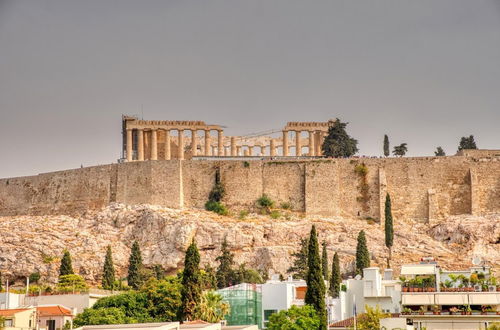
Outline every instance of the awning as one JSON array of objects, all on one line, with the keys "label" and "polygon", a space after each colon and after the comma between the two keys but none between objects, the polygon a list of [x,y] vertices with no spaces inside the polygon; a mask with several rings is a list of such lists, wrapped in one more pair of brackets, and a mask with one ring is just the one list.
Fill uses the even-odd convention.
[{"label": "awning", "polygon": [[476,293],[469,293],[469,300],[471,305],[500,305],[500,292],[497,293],[493,292],[490,293],[486,292],[480,292]]},{"label": "awning", "polygon": [[435,265],[403,265],[401,269],[401,275],[434,275],[435,273]]},{"label": "awning", "polygon": [[459,294],[461,293],[437,293],[435,296],[436,304],[439,305],[469,305],[468,300],[467,293]]},{"label": "awning", "polygon": [[433,305],[435,304],[434,299],[434,295],[432,294],[402,294],[402,305]]}]

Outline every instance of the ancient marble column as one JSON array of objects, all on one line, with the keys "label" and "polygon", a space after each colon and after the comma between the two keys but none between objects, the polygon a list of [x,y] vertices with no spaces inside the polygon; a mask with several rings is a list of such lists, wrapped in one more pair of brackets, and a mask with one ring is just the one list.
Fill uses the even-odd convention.
[{"label": "ancient marble column", "polygon": [[318,131],[316,132],[315,133],[315,152],[316,156],[320,156],[321,154],[321,147],[320,143],[321,137],[321,133],[322,132]]},{"label": "ancient marble column", "polygon": [[295,131],[296,143],[296,155],[297,157],[301,156],[301,135],[300,137],[301,131]]},{"label": "ancient marble column", "polygon": [[178,158],[179,160],[183,160],[184,158],[184,131],[183,129],[179,129],[178,132]]},{"label": "ancient marble column", "polygon": [[283,156],[288,156],[288,131],[283,131]]},{"label": "ancient marble column", "polygon": [[136,160],[140,161],[144,161],[144,131],[143,129],[139,129],[137,130],[138,136],[138,159]]},{"label": "ancient marble column", "polygon": [[245,149],[244,152],[244,156],[249,156],[249,149]]},{"label": "ancient marble column", "polygon": [[275,141],[272,137],[271,139],[270,142],[270,156],[273,157],[274,157],[276,152]]},{"label": "ancient marble column", "polygon": [[170,134],[170,130],[165,130],[165,160],[170,160],[171,158],[171,151]]},{"label": "ancient marble column", "polygon": [[231,149],[231,156],[236,156],[236,138],[233,136],[232,136],[230,141],[231,145],[230,147]]},{"label": "ancient marble column", "polygon": [[236,149],[237,149],[236,156],[240,156],[241,154],[241,146],[237,146]]},{"label": "ancient marble column", "polygon": [[157,152],[157,130],[155,129],[154,128],[151,132],[151,160],[156,160],[158,159]]},{"label": "ancient marble column", "polygon": [[210,140],[210,130],[206,129],[208,130],[205,130],[205,142],[204,140],[205,148],[205,156],[209,156],[211,155]]},{"label": "ancient marble column", "polygon": [[132,155],[133,157],[132,145],[133,147],[132,136],[132,129],[128,129],[127,127],[126,132],[126,156],[127,162],[129,162],[133,160]]},{"label": "ancient marble column", "polygon": [[229,150],[228,152],[229,148],[226,146],[223,147],[224,151],[224,156],[228,156]]},{"label": "ancient marble column", "polygon": [[218,156],[223,156],[223,132],[222,130],[218,130]]},{"label": "ancient marble column", "polygon": [[191,130],[191,149],[192,155],[193,157],[197,155],[197,130]]},{"label": "ancient marble column", "polygon": [[308,131],[309,137],[309,151],[308,155],[311,156],[315,156],[315,149],[314,132],[312,131]]}]

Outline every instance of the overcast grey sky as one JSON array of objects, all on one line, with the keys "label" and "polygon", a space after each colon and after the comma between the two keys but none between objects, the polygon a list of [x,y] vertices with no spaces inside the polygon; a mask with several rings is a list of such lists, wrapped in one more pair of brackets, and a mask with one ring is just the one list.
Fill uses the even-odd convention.
[{"label": "overcast grey sky", "polygon": [[473,134],[480,148],[500,148],[500,0],[293,1],[289,0],[166,1],[88,0],[83,1],[21,0],[0,0],[0,177],[29,175],[41,172],[114,162],[121,155],[120,114],[141,114],[142,103],[145,119],[170,120],[199,120],[227,126],[226,135],[241,134],[283,127],[287,121],[321,121],[336,117],[349,122],[348,132],[359,140],[360,154],[381,155],[383,134],[388,133],[392,145],[407,142],[410,156],[431,155],[439,144],[449,154],[454,154],[461,136]]}]

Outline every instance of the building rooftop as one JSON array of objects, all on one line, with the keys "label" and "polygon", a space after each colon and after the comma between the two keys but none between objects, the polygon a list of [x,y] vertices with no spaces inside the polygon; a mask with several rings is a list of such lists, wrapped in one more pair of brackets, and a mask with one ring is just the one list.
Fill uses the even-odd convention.
[{"label": "building rooftop", "polygon": [[59,305],[54,305],[56,306],[37,306],[37,311],[39,315],[43,317],[48,316],[73,316],[72,312],[68,309]]}]

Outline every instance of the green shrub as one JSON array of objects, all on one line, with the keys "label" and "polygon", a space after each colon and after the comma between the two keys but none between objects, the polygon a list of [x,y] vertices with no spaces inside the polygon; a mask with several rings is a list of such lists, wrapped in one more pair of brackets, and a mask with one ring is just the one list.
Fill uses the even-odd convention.
[{"label": "green shrub", "polygon": [[257,201],[258,206],[262,208],[270,209],[274,205],[274,201],[273,201],[265,194],[263,194]]},{"label": "green shrub", "polygon": [[228,215],[229,213],[226,207],[221,202],[209,201],[205,204],[205,208],[206,210],[214,212],[220,215]]},{"label": "green shrub", "polygon": [[358,174],[360,176],[366,176],[367,172],[368,174],[368,169],[364,163],[356,165],[354,170],[356,174]]},{"label": "green shrub", "polygon": [[244,210],[240,211],[239,215],[239,219],[242,220],[246,219],[247,215],[248,217],[249,212],[247,210]]},{"label": "green shrub", "polygon": [[243,164],[244,167],[246,168],[250,167],[250,163],[248,161],[244,161]]},{"label": "green shrub", "polygon": [[292,206],[290,202],[285,202],[281,203],[280,207],[285,210],[288,210],[292,208]]},{"label": "green shrub", "polygon": [[63,275],[59,276],[59,281],[57,287],[58,291],[61,292],[75,292],[79,291],[81,292],[85,292],[89,289],[85,281],[81,276],[74,274],[69,274],[67,275]]},{"label": "green shrub", "polygon": [[36,283],[40,280],[40,276],[41,277],[39,272],[35,272],[29,275],[29,282],[32,283]]},{"label": "green shrub", "polygon": [[274,210],[270,213],[270,217],[274,219],[278,219],[281,215],[281,214],[278,210]]}]

